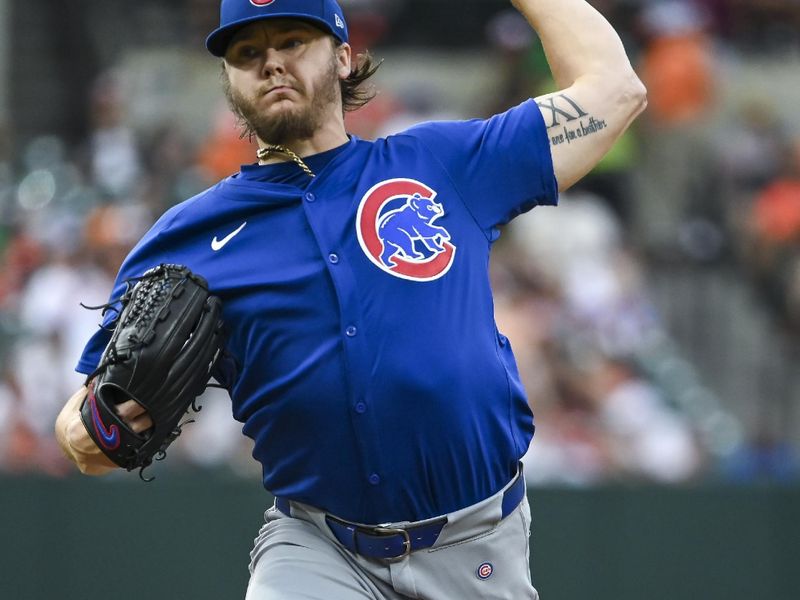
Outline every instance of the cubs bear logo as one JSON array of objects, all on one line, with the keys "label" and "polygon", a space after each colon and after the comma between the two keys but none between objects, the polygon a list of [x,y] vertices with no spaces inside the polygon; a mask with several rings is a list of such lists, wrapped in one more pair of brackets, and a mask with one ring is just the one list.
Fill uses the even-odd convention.
[{"label": "cubs bear logo", "polygon": [[273,3],[276,0],[250,0],[251,4],[255,6],[266,6]]},{"label": "cubs bear logo", "polygon": [[451,243],[451,236],[446,228],[433,223],[445,215],[444,205],[435,201],[437,193],[425,184],[412,179],[393,179],[381,182],[372,187],[361,200],[356,220],[356,225],[359,243],[371,262],[384,271],[400,278],[416,281],[430,281],[440,278],[448,272],[454,261],[456,246]]}]

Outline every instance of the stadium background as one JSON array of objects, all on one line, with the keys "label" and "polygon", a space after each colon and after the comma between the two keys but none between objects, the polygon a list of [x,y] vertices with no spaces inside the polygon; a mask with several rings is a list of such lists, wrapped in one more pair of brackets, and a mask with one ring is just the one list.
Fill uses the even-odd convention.
[{"label": "stadium background", "polygon": [[[526,463],[534,521],[534,577],[544,597],[554,600],[749,596],[774,600],[800,598],[800,582],[792,564],[800,522],[800,369],[800,6],[791,0],[594,0],[619,31],[649,91],[650,108],[595,172],[553,209],[538,209],[506,230],[492,263],[498,323],[512,341],[537,417],[538,435]],[[252,160],[252,148],[239,139],[219,88],[219,63],[203,52],[202,40],[217,18],[216,0],[0,0],[0,532],[0,599],[89,598],[122,585],[118,598],[243,598],[247,553],[268,499],[258,486],[258,472],[223,396],[209,395],[198,423],[181,438],[149,487],[124,474],[95,482],[71,475],[52,438],[52,423],[63,402],[82,381],[71,369],[98,316],[78,304],[102,304],[121,257],[159,213]],[[390,133],[420,120],[485,116],[552,88],[538,41],[503,0],[352,0],[345,2],[355,47],[384,58],[375,102],[349,120],[350,130],[365,138]]]}]

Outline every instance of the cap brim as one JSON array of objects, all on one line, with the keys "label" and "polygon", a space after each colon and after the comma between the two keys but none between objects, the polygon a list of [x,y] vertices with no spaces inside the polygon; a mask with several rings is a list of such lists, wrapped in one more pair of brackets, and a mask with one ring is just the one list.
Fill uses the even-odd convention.
[{"label": "cap brim", "polygon": [[230,23],[224,27],[221,27],[212,32],[207,38],[205,43],[208,50],[211,54],[217,57],[224,57],[231,40],[238,30],[251,23],[263,20],[279,18],[294,19],[309,22],[317,26],[324,31],[334,36],[341,42],[345,41],[338,33],[332,30],[327,22],[320,18],[316,18],[306,15],[300,15],[292,13],[272,13],[268,15],[260,15],[246,18]]}]

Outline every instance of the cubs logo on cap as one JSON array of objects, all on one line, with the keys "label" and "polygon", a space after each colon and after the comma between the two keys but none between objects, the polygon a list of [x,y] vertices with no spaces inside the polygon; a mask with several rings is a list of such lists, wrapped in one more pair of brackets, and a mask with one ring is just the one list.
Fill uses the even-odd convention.
[{"label": "cubs logo on cap", "polygon": [[206,47],[214,56],[223,57],[232,38],[239,29],[253,22],[273,18],[298,19],[310,22],[342,42],[348,42],[348,30],[342,9],[335,0],[222,0],[220,6],[220,26],[210,34],[206,40]]},{"label": "cubs logo on cap", "polygon": [[435,200],[438,193],[423,183],[412,179],[391,179],[376,184],[365,194],[360,203],[356,220],[357,236],[362,249],[373,264],[385,272],[403,279],[423,282],[435,280],[445,275],[453,264],[457,247],[452,243],[449,231],[436,222],[446,215],[444,206]]}]

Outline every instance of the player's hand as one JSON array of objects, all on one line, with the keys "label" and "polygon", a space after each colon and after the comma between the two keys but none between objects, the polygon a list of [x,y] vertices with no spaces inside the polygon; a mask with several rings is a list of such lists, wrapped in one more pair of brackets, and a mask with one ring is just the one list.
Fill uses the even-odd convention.
[{"label": "player's hand", "polygon": [[[80,408],[88,391],[85,385],[71,397],[59,415],[56,421],[56,437],[65,456],[75,464],[84,475],[104,475],[118,468],[111,460],[107,458],[90,437],[80,417]],[[141,433],[153,426],[152,421],[141,406],[132,400],[120,404],[117,408],[118,413],[134,432]]]},{"label": "player's hand", "polygon": [[143,407],[134,400],[129,400],[120,404],[116,408],[117,413],[135,433],[142,433],[153,427],[153,422],[149,415]]}]

